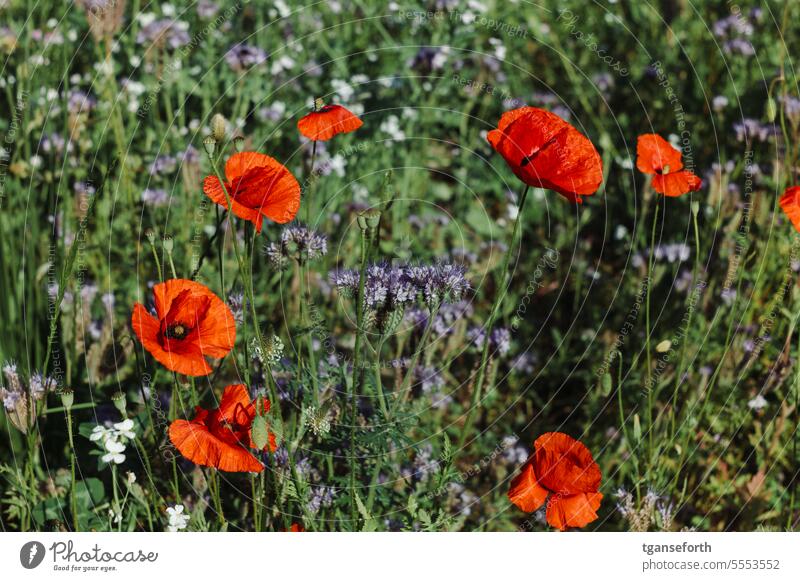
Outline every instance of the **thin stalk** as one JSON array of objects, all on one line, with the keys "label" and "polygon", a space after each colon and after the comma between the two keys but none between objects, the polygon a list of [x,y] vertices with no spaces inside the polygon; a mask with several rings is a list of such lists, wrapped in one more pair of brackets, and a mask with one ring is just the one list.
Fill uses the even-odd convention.
[{"label": "thin stalk", "polygon": [[648,260],[648,270],[647,274],[649,283],[646,290],[646,355],[647,377],[647,403],[648,425],[648,452],[652,454],[654,428],[653,424],[653,416],[654,387],[652,383],[651,348],[651,319],[650,315],[651,293],[652,284],[653,280],[652,276],[654,267],[655,243],[656,232],[660,205],[660,200],[657,199],[654,214],[651,234],[650,249]]},{"label": "thin stalk", "polygon": [[458,448],[462,449],[473,423],[476,410],[480,405],[482,388],[489,356],[490,338],[501,306],[507,293],[507,289],[511,277],[509,271],[510,261],[521,227],[521,220],[530,186],[526,186],[522,194],[518,211],[514,224],[510,243],[504,258],[501,274],[501,283],[494,301],[485,330],[485,339],[480,362],[475,381],[470,406],[460,439]]},{"label": "thin stalk", "polygon": [[76,487],[76,470],[75,457],[76,453],[74,444],[73,423],[71,409],[66,409],[65,411],[69,444],[70,448],[70,472],[71,476],[70,493],[70,500],[73,524],[73,532],[79,532]]},{"label": "thin stalk", "polygon": [[354,348],[353,367],[350,398],[351,399],[350,414],[351,427],[350,434],[350,451],[349,455],[350,481],[350,516],[354,531],[356,524],[356,493],[355,489],[356,475],[355,444],[355,435],[357,419],[357,409],[358,385],[361,374],[360,352],[363,335],[364,313],[364,301],[367,263],[368,241],[368,231],[362,228],[360,241],[361,263],[359,273],[359,284],[357,302],[356,340]]}]

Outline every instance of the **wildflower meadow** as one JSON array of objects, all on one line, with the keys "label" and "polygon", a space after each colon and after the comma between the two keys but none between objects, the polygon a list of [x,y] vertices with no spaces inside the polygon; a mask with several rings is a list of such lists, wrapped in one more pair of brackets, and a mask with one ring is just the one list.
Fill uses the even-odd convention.
[{"label": "wildflower meadow", "polygon": [[793,56],[800,54],[800,3],[787,0],[666,0],[659,2],[561,0],[293,1],[0,0],[0,531],[32,532],[321,532],[649,532],[796,531],[800,525],[800,96]]}]

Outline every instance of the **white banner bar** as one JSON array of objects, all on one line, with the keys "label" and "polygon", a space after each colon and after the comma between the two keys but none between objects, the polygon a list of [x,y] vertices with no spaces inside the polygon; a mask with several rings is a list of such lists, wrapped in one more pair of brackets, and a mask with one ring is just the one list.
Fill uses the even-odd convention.
[{"label": "white banner bar", "polygon": [[0,536],[0,569],[3,579],[99,578],[119,580],[198,575],[198,579],[230,579],[243,574],[260,578],[379,580],[440,579],[478,580],[516,578],[545,579],[548,574],[564,580],[581,578],[622,580],[631,579],[800,579],[800,537],[792,533],[564,533],[239,533],[5,533]]}]

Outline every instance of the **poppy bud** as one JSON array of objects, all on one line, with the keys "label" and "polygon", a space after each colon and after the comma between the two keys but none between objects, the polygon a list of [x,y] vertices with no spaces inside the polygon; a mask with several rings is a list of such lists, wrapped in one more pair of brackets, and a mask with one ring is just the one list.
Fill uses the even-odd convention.
[{"label": "poppy bud", "polygon": [[71,409],[74,402],[74,391],[70,388],[64,388],[60,393],[61,400],[62,402],[62,406],[68,411]]},{"label": "poppy bud", "polygon": [[219,142],[224,140],[226,136],[226,125],[227,125],[225,117],[218,113],[212,117],[210,126],[211,128],[211,135],[215,141]]},{"label": "poppy bud", "polygon": [[767,119],[770,123],[774,122],[777,115],[777,109],[775,99],[770,96],[767,101],[766,108],[766,113]]},{"label": "poppy bud", "polygon": [[209,136],[204,139],[203,144],[205,150],[208,156],[213,156],[215,149],[216,145],[216,141],[213,136]]},{"label": "poppy bud", "polygon": [[127,417],[126,408],[126,397],[125,393],[120,391],[115,393],[112,397],[112,402],[117,410],[118,410],[123,417]]},{"label": "poppy bud", "polygon": [[242,152],[244,149],[244,143],[245,141],[244,137],[240,136],[236,136],[233,141],[234,141],[234,147],[237,152]]},{"label": "poppy bud", "polygon": [[698,201],[693,201],[691,204],[691,209],[692,213],[695,217],[699,214],[700,204]]}]

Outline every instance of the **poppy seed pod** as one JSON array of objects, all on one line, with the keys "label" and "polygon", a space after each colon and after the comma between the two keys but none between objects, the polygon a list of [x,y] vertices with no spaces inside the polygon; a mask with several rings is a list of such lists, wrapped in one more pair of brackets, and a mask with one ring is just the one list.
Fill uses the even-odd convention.
[{"label": "poppy seed pod", "polygon": [[216,145],[216,140],[211,136],[207,136],[203,141],[203,145],[206,152],[208,156],[213,156],[215,151]]},{"label": "poppy seed pod", "polygon": [[61,400],[62,402],[62,406],[68,411],[72,408],[74,401],[74,391],[70,388],[64,388],[60,393]]},{"label": "poppy seed pod", "polygon": [[112,397],[112,402],[117,410],[118,410],[123,417],[127,416],[126,406],[127,408],[127,401],[126,394],[120,391],[115,393]]},{"label": "poppy seed pod", "polygon": [[373,229],[377,228],[380,222],[381,214],[380,210],[374,209],[366,211],[364,214],[366,219],[367,225],[369,229]]}]

